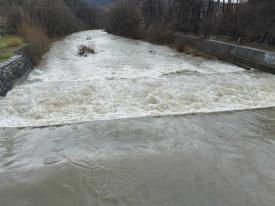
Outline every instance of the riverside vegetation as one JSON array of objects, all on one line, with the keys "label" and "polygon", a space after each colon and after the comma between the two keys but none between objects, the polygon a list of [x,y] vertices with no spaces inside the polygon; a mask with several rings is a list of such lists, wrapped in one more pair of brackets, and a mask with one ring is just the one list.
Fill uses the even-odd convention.
[{"label": "riverside vegetation", "polygon": [[113,4],[106,12],[106,30],[111,33],[132,38],[137,38],[160,44],[171,44],[179,51],[207,57],[211,57],[210,56],[189,46],[181,44],[173,41],[172,34],[176,32],[180,32],[188,34],[200,36],[203,38],[208,38],[212,36],[223,41],[227,41],[240,44],[255,45],[253,46],[262,47],[261,45],[270,45],[265,48],[274,48],[275,42],[275,1],[271,0],[264,0],[260,1],[250,0],[239,0],[235,1],[231,0],[226,1],[224,0],[146,0],[142,1],[132,0],[116,0]]},{"label": "riverside vegetation", "polygon": [[24,45],[24,41],[21,37],[10,35],[0,38],[0,62],[8,59],[15,54],[16,50]]},{"label": "riverside vegetation", "polygon": [[[2,0],[0,3],[0,15],[6,19],[5,32],[12,34],[18,34],[24,37],[29,49],[34,64],[38,63],[45,52],[47,52],[52,41],[77,31],[99,28],[103,28],[110,33],[136,39],[142,39],[154,43],[171,45],[179,51],[206,57],[211,57],[211,56],[188,46],[173,41],[173,33],[178,32],[201,36],[203,38],[208,38],[211,36],[226,41],[251,45],[270,45],[264,48],[273,48],[275,43],[275,1],[271,0],[264,0],[260,1],[250,0],[167,0],[114,0],[108,6],[98,8],[90,3],[99,1],[81,0],[27,0],[23,1],[19,0]],[[12,54],[8,52],[4,54],[2,58],[6,58]]]},{"label": "riverside vegetation", "polygon": [[[3,16],[7,22],[2,26],[6,34],[19,35],[24,38],[25,41],[28,45],[28,51],[34,65],[38,64],[42,57],[48,50],[52,42],[76,31],[92,29],[99,27],[96,20],[99,9],[92,5],[88,5],[80,0],[39,0],[35,1],[27,0],[23,1],[19,0],[1,0],[0,5],[0,17]],[[7,58],[13,54],[10,52],[6,52],[2,55],[2,59]],[[0,51],[3,51],[2,47]]]}]

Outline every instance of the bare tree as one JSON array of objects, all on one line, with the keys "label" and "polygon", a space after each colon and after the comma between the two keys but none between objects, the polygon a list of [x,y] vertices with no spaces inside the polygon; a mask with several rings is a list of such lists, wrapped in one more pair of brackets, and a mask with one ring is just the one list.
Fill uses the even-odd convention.
[{"label": "bare tree", "polygon": [[134,0],[116,0],[118,1],[114,1],[112,6],[110,7],[106,13],[107,14],[106,29],[108,32],[121,35],[124,36],[133,37],[135,38],[139,36],[139,31],[141,20],[140,12],[137,8],[139,7],[139,2]]}]

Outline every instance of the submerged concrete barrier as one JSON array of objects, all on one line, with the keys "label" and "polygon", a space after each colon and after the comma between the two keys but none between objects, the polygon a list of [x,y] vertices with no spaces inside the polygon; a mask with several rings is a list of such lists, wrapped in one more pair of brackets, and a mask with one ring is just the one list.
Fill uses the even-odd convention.
[{"label": "submerged concrete barrier", "polygon": [[10,89],[23,77],[31,70],[32,66],[31,61],[27,54],[23,53],[15,55],[6,61],[0,63],[0,97],[1,97],[5,96]]},{"label": "submerged concrete barrier", "polygon": [[213,40],[203,39],[199,37],[180,34],[180,33],[175,34],[175,39],[180,42],[191,46],[199,50],[206,52],[219,58],[230,62],[247,69],[253,68],[268,72],[275,74],[275,52],[268,51],[240,45],[234,44]]}]

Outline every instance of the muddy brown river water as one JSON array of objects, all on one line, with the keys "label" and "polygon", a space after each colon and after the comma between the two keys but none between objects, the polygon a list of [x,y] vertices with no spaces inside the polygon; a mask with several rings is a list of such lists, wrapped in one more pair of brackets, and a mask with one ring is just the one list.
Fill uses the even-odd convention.
[{"label": "muddy brown river water", "polygon": [[[61,41],[55,43],[40,65],[36,67],[23,84],[18,85],[4,98],[0,100],[0,206],[184,206],[275,206],[275,75],[254,71],[246,71],[238,67],[216,60],[207,60],[178,53],[166,47],[126,39],[110,35],[100,31],[87,31],[71,35]],[[97,53],[86,58],[77,56],[77,47],[82,42],[95,44]],[[87,35],[92,35],[92,40],[87,40]]]},{"label": "muddy brown river water", "polygon": [[20,206],[24,205],[33,206],[50,206],[133,205],[164,206],[168,205],[229,206],[235,205],[264,206],[273,206],[275,202],[275,149],[274,145],[275,135],[275,109],[177,116],[155,117],[100,121],[54,127],[17,129],[13,128],[0,129],[0,206]]}]

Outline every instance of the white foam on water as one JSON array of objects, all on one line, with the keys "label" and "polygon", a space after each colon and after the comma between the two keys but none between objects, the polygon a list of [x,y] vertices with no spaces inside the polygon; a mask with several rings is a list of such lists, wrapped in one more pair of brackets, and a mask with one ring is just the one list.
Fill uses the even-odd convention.
[{"label": "white foam on water", "polygon": [[[267,73],[251,71],[246,71],[236,66],[216,60],[209,60],[180,53],[165,46],[159,46],[141,41],[131,40],[111,35],[99,30],[76,33],[54,44],[40,65],[35,68],[24,83],[15,87],[6,97],[0,100],[0,127],[34,126],[69,123],[94,120],[173,114],[181,114],[197,112],[208,112],[258,108],[275,106],[275,76]],[[91,44],[95,45],[96,53],[87,57],[81,57],[76,54],[79,44]],[[92,36],[92,40],[87,40],[87,36]]]}]

